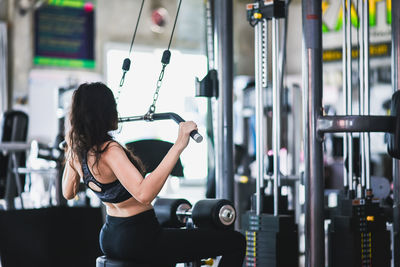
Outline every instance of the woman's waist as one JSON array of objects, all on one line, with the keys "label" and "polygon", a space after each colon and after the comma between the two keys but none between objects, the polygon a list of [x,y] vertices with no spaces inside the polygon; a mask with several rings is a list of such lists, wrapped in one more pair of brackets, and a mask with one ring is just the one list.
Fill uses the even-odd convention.
[{"label": "woman's waist", "polygon": [[151,204],[147,205],[142,204],[132,197],[129,199],[119,203],[113,203],[103,202],[106,206],[106,211],[107,215],[114,217],[130,217],[139,214],[148,210],[153,209],[153,207]]},{"label": "woman's waist", "polygon": [[106,222],[109,223],[115,223],[128,222],[137,223],[153,221],[157,221],[155,213],[153,208],[150,204],[150,206],[146,206],[146,208],[132,209],[119,209],[116,211],[108,208],[107,211]]}]

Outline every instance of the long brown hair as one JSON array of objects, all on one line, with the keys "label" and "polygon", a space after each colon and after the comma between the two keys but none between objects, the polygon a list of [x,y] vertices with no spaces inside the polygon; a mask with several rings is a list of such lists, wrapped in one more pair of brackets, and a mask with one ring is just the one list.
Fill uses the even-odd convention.
[{"label": "long brown hair", "polygon": [[[104,84],[100,82],[93,83],[83,83],[74,92],[72,98],[72,103],[70,113],[70,121],[71,127],[68,134],[70,147],[68,148],[72,153],[72,157],[76,156],[81,163],[83,158],[90,151],[94,153],[95,159],[93,166],[97,165],[100,159],[102,153],[104,153],[112,142],[116,142],[109,133],[109,131],[117,129],[118,125],[118,114],[115,100],[112,91]],[[131,152],[121,145],[130,160],[139,171],[144,175],[145,171],[144,167],[140,159],[135,156]],[[108,142],[106,146],[102,148],[105,142]]]}]

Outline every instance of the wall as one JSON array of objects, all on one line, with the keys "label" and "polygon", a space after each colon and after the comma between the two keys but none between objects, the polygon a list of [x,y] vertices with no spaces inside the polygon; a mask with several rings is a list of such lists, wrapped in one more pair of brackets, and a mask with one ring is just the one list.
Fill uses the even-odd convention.
[{"label": "wall", "polygon": [[[96,72],[102,74],[104,69],[104,47],[108,42],[130,44],[140,5],[140,1],[122,0],[96,0],[95,19],[96,23],[95,36]],[[10,45],[13,49],[10,62],[12,73],[12,77],[11,86],[14,100],[18,97],[26,95],[29,87],[29,73],[31,69],[43,69],[44,67],[33,66],[32,62],[33,54],[33,12],[28,12],[22,16],[18,9],[12,5],[10,20],[10,26],[12,30],[12,37],[10,41]],[[142,18],[138,30],[134,46],[139,45],[166,48],[168,42],[176,12],[177,6],[177,1],[171,0],[158,1],[154,0],[145,2]],[[183,1],[171,49],[183,49],[203,53],[204,49],[203,17],[202,10],[202,1],[192,0]],[[161,6],[161,4],[168,10],[170,17],[170,22],[163,33],[156,33],[150,30],[150,20],[151,10],[156,7]],[[11,6],[12,1],[0,0],[2,6],[9,2]]]},{"label": "wall", "polygon": [[[104,48],[108,42],[130,44],[140,5],[140,1],[124,0],[97,0],[95,13],[96,27],[96,67],[95,72],[103,73],[104,67]],[[13,37],[10,42],[13,48],[11,61],[12,75],[11,85],[14,98],[26,95],[29,87],[29,73],[32,68],[44,68],[32,65],[33,48],[33,16],[31,11],[22,16],[13,3],[18,0],[0,0],[0,8],[8,3],[12,6],[10,14]],[[154,0],[146,2],[134,45],[141,45],[165,48],[168,42],[177,6],[178,0]],[[189,50],[205,54],[205,43],[203,1],[195,0],[185,0],[182,5],[172,46],[174,48]],[[248,1],[236,0],[234,4],[234,45],[235,75],[254,75],[254,35],[253,30],[246,20],[246,10],[245,6]],[[163,33],[156,33],[151,30],[150,14],[152,9],[162,5],[167,9],[171,20]]]},{"label": "wall", "polygon": [[7,17],[8,3],[8,1],[2,0],[0,0],[0,20],[6,21]]}]

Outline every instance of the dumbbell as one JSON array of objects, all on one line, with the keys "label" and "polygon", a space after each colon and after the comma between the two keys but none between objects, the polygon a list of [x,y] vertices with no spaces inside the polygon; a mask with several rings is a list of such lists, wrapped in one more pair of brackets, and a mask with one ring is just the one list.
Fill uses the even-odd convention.
[{"label": "dumbbell", "polygon": [[227,229],[232,227],[236,219],[236,211],[233,205],[229,200],[223,199],[206,199],[196,202],[193,208],[190,202],[184,199],[157,198],[154,204],[154,209],[157,217],[160,223],[163,227],[170,227],[177,228],[185,226],[190,217],[194,225],[199,228]]}]

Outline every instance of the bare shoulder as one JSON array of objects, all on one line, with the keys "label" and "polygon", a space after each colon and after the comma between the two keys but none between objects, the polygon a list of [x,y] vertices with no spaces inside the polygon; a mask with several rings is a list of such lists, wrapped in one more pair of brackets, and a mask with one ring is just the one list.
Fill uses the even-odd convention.
[{"label": "bare shoulder", "polygon": [[109,141],[105,143],[104,143],[103,147],[104,151],[102,156],[104,157],[106,161],[109,159],[115,160],[115,159],[125,155],[125,153],[123,147],[118,143],[114,141]]}]

